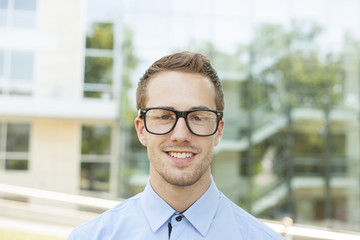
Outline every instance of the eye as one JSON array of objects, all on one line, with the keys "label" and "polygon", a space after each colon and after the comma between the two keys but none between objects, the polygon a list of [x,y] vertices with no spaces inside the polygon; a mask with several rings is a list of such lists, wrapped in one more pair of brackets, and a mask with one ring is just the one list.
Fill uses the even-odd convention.
[{"label": "eye", "polygon": [[205,116],[200,115],[202,114],[196,114],[198,115],[194,115],[190,116],[189,120],[190,118],[190,121],[198,122],[201,122],[205,120],[206,119]]},{"label": "eye", "polygon": [[162,120],[167,120],[171,119],[171,116],[169,115],[161,115],[160,118]]},{"label": "eye", "polygon": [[203,118],[199,116],[195,116],[194,115],[193,120],[198,121],[202,121],[203,119]]}]

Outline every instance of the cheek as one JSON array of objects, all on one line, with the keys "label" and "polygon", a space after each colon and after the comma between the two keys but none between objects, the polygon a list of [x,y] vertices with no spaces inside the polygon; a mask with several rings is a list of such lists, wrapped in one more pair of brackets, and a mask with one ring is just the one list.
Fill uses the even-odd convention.
[{"label": "cheek", "polygon": [[154,155],[159,148],[160,148],[159,146],[160,144],[157,138],[146,132],[144,135],[145,140],[148,154],[150,154]]},{"label": "cheek", "polygon": [[139,140],[143,146],[147,147],[148,146],[147,139],[145,135],[140,135],[139,138]]}]

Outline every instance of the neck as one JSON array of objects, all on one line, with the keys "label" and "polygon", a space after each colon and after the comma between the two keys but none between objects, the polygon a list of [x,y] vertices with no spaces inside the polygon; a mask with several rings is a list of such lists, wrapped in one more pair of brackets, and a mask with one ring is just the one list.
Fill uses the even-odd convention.
[{"label": "neck", "polygon": [[161,176],[155,175],[150,174],[150,181],[151,185],[155,192],[175,210],[178,212],[184,212],[204,194],[210,185],[211,183],[210,168],[197,182],[191,185],[187,186],[179,186],[173,185],[165,181]]}]

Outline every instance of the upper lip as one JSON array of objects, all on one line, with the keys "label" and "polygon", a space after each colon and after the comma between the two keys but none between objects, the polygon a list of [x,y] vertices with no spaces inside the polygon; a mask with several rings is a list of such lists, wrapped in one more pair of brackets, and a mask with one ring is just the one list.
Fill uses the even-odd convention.
[{"label": "upper lip", "polygon": [[195,153],[193,150],[179,149],[166,149],[163,151],[168,152],[180,152],[180,153],[184,152],[188,152]]},{"label": "upper lip", "polygon": [[199,150],[197,148],[190,146],[165,146],[161,148],[162,151],[167,152],[171,152],[186,153],[190,153],[195,154],[199,153]]}]

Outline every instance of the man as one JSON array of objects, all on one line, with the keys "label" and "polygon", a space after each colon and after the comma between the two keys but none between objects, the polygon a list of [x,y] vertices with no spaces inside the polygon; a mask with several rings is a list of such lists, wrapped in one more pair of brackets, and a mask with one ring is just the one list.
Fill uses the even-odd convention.
[{"label": "man", "polygon": [[181,239],[192,240],[196,239],[257,240],[267,239],[272,240],[284,239],[233,203],[218,190],[211,176],[210,166],[213,158],[213,149],[219,142],[222,136],[224,125],[223,113],[224,105],[222,86],[215,71],[207,58],[200,54],[188,52],[180,52],[162,58],[154,63],[146,72],[140,80],[137,91],[137,106],[139,113],[135,121],[135,126],[139,140],[146,147],[150,164],[150,176],[149,181],[143,192],[125,201],[94,219],[76,228],[68,239],[72,240],[79,239],[89,240],[94,239],[144,239],[148,240],[173,239]]}]

